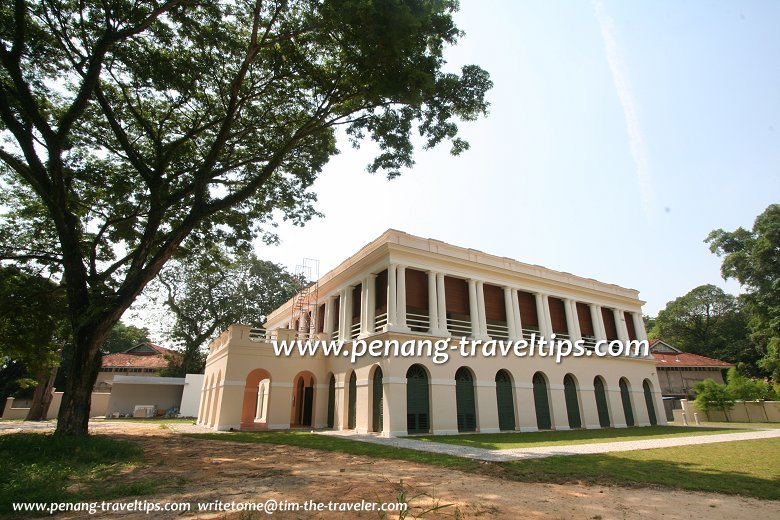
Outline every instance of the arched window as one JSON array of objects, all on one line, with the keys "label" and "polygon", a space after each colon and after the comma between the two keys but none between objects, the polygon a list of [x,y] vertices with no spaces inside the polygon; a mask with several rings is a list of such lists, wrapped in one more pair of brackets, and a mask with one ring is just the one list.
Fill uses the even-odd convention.
[{"label": "arched window", "polygon": [[600,426],[604,428],[610,427],[610,418],[608,402],[604,382],[602,377],[598,376],[594,380],[594,390]]},{"label": "arched window", "polygon": [[646,378],[643,383],[643,391],[649,419],[651,425],[657,425],[657,418],[654,405],[654,401],[652,392],[649,381]]},{"label": "arched window", "polygon": [[409,368],[406,375],[407,379],[407,430],[409,434],[416,433],[428,433],[430,429],[428,376],[425,370],[422,366],[415,364]]},{"label": "arched window", "polygon": [[349,403],[348,401],[348,429],[355,429],[356,425],[356,375],[354,371],[351,374],[349,381],[348,394]]},{"label": "arched window", "polygon": [[327,425],[328,428],[333,428],[335,423],[335,398],[336,382],[335,377],[332,373],[329,380],[328,395]]},{"label": "arched window", "polygon": [[582,427],[581,414],[580,414],[578,394],[576,383],[573,376],[571,374],[567,374],[564,378],[564,391],[567,410],[568,421],[570,429],[577,429]]},{"label": "arched window", "polygon": [[625,378],[621,378],[619,382],[620,391],[623,409],[627,426],[634,426],[635,424],[633,411],[632,406],[630,393],[630,389],[627,381]]},{"label": "arched window", "polygon": [[512,383],[510,375],[507,371],[502,369],[497,372],[495,377],[496,387],[496,395],[498,411],[499,427],[500,430],[514,430],[516,426]]},{"label": "arched window", "polygon": [[455,374],[456,389],[457,423],[459,432],[476,431],[476,408],[473,377],[470,370],[465,367],[460,367]]},{"label": "arched window", "polygon": [[546,378],[541,372],[537,372],[533,377],[533,388],[534,400],[537,422],[537,426],[539,430],[548,430],[552,428],[549,399],[548,395]]},{"label": "arched window", "polygon": [[382,383],[383,373],[381,367],[377,367],[375,371],[374,370],[372,389],[373,387],[372,412],[372,431],[377,432],[381,432],[383,429],[383,381]]}]

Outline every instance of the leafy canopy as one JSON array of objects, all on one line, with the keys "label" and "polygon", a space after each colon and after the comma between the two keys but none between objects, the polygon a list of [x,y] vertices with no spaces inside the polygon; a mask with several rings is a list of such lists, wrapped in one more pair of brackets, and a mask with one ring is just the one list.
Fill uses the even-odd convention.
[{"label": "leafy canopy", "polygon": [[732,278],[738,280],[745,292],[742,298],[749,314],[749,326],[751,333],[751,339],[765,354],[758,365],[780,382],[780,204],[774,204],[767,207],[765,211],[756,218],[752,231],[742,228],[729,232],[719,229],[712,232],[706,239],[712,252],[723,258],[721,273],[725,279]]}]

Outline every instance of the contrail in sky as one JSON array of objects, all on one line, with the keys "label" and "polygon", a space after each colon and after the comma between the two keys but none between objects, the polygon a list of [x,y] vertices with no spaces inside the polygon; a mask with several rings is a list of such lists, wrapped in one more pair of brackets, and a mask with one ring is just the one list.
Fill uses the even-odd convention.
[{"label": "contrail in sky", "polygon": [[624,65],[621,59],[615,33],[614,23],[611,17],[607,16],[602,0],[597,0],[593,3],[604,43],[608,65],[610,69],[615,87],[625,118],[631,154],[635,163],[639,185],[642,205],[645,215],[649,217],[654,206],[654,195],[652,187],[650,166],[643,137],[636,110],[636,106],[628,80]]}]

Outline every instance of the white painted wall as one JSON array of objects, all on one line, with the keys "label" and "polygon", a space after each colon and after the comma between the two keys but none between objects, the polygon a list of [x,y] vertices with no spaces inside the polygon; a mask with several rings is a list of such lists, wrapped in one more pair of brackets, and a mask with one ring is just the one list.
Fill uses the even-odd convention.
[{"label": "white painted wall", "polygon": [[204,378],[204,374],[186,374],[184,388],[181,401],[180,414],[185,417],[197,417],[198,415]]}]

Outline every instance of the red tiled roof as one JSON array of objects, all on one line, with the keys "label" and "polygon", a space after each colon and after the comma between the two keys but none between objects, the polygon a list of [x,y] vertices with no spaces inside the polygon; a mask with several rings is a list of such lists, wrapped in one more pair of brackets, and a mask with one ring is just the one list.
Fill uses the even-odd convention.
[{"label": "red tiled roof", "polygon": [[159,368],[164,368],[168,366],[169,362],[169,357],[180,355],[176,352],[161,346],[148,343],[147,346],[157,351],[159,354],[139,353],[128,353],[128,352],[108,354],[103,356],[102,363],[102,367]]},{"label": "red tiled roof", "polygon": [[723,361],[695,354],[682,352],[678,353],[656,352],[651,352],[658,366],[696,367],[709,367],[713,366],[730,367],[735,365]]}]

